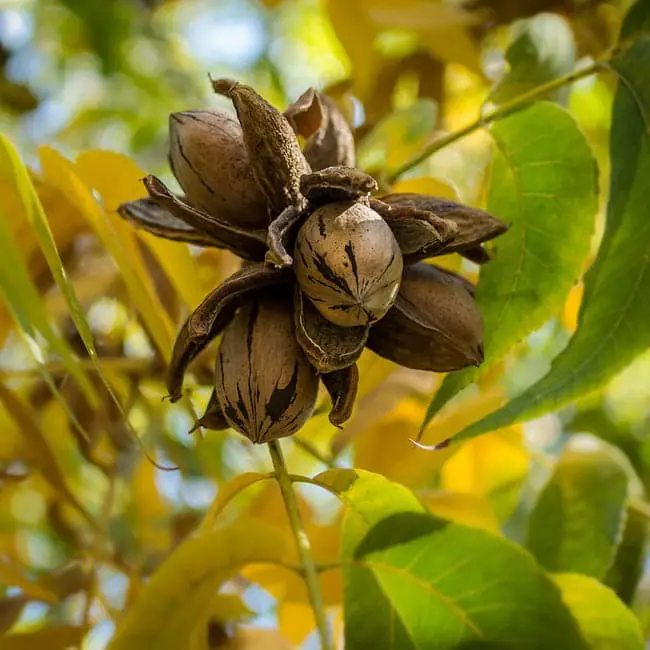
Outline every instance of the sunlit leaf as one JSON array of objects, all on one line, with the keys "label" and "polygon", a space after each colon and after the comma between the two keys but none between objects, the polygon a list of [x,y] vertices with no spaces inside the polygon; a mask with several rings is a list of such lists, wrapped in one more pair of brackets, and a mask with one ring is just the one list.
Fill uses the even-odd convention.
[{"label": "sunlit leaf", "polygon": [[315,481],[338,494],[347,506],[343,527],[343,557],[353,562],[344,569],[346,648],[353,650],[364,648],[425,648],[480,647],[485,644],[501,648],[577,649],[585,648],[573,619],[562,603],[557,589],[527,554],[514,544],[480,530],[432,517],[408,490],[377,475],[353,470],[332,470],[316,477]]},{"label": "sunlit leaf", "polygon": [[[377,408],[371,404],[366,407],[370,414],[387,405],[388,411],[384,416],[380,410],[377,418],[356,435],[354,451],[355,467],[381,474],[389,479],[415,489],[427,483],[436,470],[453,461],[452,454],[463,454],[464,449],[443,449],[435,453],[424,453],[409,442],[409,438],[416,438],[426,408],[424,400],[412,398],[401,399],[397,387],[388,386],[379,395]],[[467,400],[466,404],[453,405],[445,411],[427,433],[426,440],[427,444],[441,443],[461,430],[476,418],[497,408],[503,401],[503,393],[498,390],[490,390],[478,394]],[[480,481],[471,474],[477,468],[472,464],[461,464],[455,473],[456,483],[444,485],[444,489],[464,491],[467,482]],[[519,473],[519,464],[513,463],[513,472]],[[512,455],[501,450],[505,457],[513,460]],[[496,444],[494,454],[489,457],[497,459]],[[504,468],[505,463],[498,462],[498,467]]]},{"label": "sunlit leaf", "polygon": [[584,261],[588,254],[596,211],[597,187],[596,163],[588,143],[571,116],[558,106],[545,101],[528,107],[496,124],[491,131],[496,144],[487,210],[512,225],[496,242],[496,259],[483,267],[475,297],[483,315],[485,332],[485,361],[480,369],[471,368],[447,376],[430,407],[427,421],[450,399],[508,353],[513,346],[557,314],[582,271]]},{"label": "sunlit leaf", "polygon": [[[573,33],[569,23],[565,18],[557,14],[543,13],[515,23],[512,29],[512,40],[506,52],[506,58],[509,68],[503,77],[493,89],[489,97],[489,101],[500,104],[526,92],[539,85],[568,73],[573,69],[576,57],[576,47]],[[551,93],[548,98],[564,102],[568,94],[568,86]]]},{"label": "sunlit leaf", "polygon": [[[38,341],[41,336],[55,353],[59,355],[67,372],[76,379],[86,396],[92,403],[96,403],[96,395],[87,377],[77,362],[65,340],[54,330],[45,312],[42,300],[28,273],[8,226],[9,219],[0,206],[0,246],[4,252],[0,259],[0,290],[9,309],[25,336],[29,347],[43,371],[44,376],[49,376],[43,365],[43,358]],[[12,173],[22,174],[15,180],[19,195],[24,196],[27,202],[37,201],[30,184],[21,186],[21,181],[29,183],[11,145],[3,136],[0,140],[0,152],[2,167]],[[43,234],[44,223],[39,222],[38,234]],[[23,207],[28,210],[37,209],[28,204]],[[51,248],[47,255],[57,255]]]},{"label": "sunlit leaf", "polygon": [[135,233],[128,225],[118,218],[110,220],[95,199],[91,191],[81,180],[75,172],[73,165],[56,151],[47,147],[43,147],[39,150],[44,176],[62,189],[82,212],[116,262],[124,279],[126,287],[129,292],[136,307],[162,356],[166,359],[170,359],[174,332],[174,328],[165,310],[161,305],[136,245]]},{"label": "sunlit leaf", "polygon": [[469,437],[516,422],[526,420],[559,408],[603,386],[638,355],[650,346],[650,330],[647,326],[650,309],[647,287],[650,282],[650,228],[646,208],[650,199],[650,187],[647,182],[650,172],[650,131],[647,125],[650,118],[650,83],[644,71],[650,63],[650,38],[644,38],[627,50],[613,65],[621,77],[614,106],[611,140],[611,183],[608,207],[608,224],[596,262],[585,278],[585,292],[579,317],[578,329],[563,352],[554,360],[549,373],[504,407],[463,432],[461,437]]},{"label": "sunlit leaf", "polygon": [[377,30],[367,12],[362,0],[327,0],[326,5],[328,15],[335,33],[349,58],[356,93],[363,98],[372,84],[373,75],[376,62],[376,55],[373,48]]},{"label": "sunlit leaf", "polygon": [[140,650],[147,647],[163,650],[177,650],[182,647],[198,622],[204,620],[209,613],[213,595],[224,582],[236,574],[241,567],[252,562],[267,562],[281,559],[285,550],[285,534],[274,527],[254,520],[242,521],[220,530],[207,531],[191,536],[182,542],[150,579],[117,627],[115,635],[108,647],[112,650]]},{"label": "sunlit leaf", "polygon": [[457,191],[452,184],[446,181],[431,177],[420,177],[418,178],[411,178],[397,181],[391,188],[391,193],[420,193],[449,199],[457,201],[459,197]]},{"label": "sunlit leaf", "polygon": [[418,497],[427,508],[431,514],[439,518],[482,529],[494,534],[500,534],[499,523],[491,505],[484,497],[472,494],[439,490],[422,493],[418,493]]},{"label": "sunlit leaf", "polygon": [[[517,504],[521,487],[528,473],[530,464],[530,453],[526,448],[521,431],[514,428],[495,432],[467,442],[460,446],[443,465],[440,472],[440,484],[442,488],[468,494],[479,495],[485,497],[499,519],[503,520],[510,514]],[[466,412],[469,406],[471,412],[466,419],[479,415],[470,405],[475,400],[468,400],[457,405],[457,411]]]},{"label": "sunlit leaf", "polygon": [[[147,175],[138,165],[124,155],[108,151],[96,150],[82,153],[78,157],[75,165],[81,179],[90,187],[98,191],[102,198],[105,210],[112,214],[112,219],[118,219],[115,213],[120,204],[138,199],[147,194],[140,180]],[[138,229],[138,234],[150,249],[165,272],[172,285],[190,309],[194,309],[205,296],[199,277],[197,265],[187,246],[177,242],[171,242],[148,234]]]},{"label": "sunlit leaf", "polygon": [[526,545],[546,569],[553,572],[575,572],[601,579],[611,564],[623,532],[628,494],[628,470],[619,456],[620,452],[592,438],[582,437],[565,448],[548,482],[542,491],[531,514]]},{"label": "sunlit leaf", "polygon": [[561,591],[562,599],[577,622],[589,650],[644,650],[645,645],[639,621],[634,615],[618,598],[615,593],[594,579],[583,575],[564,573],[551,576]]}]

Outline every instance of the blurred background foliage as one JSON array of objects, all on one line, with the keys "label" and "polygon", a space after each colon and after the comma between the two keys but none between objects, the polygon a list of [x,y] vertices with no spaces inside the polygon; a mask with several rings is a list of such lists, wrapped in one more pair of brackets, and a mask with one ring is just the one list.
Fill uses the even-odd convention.
[{"label": "blurred background foliage", "polygon": [[[9,134],[27,162],[68,276],[86,312],[105,377],[118,395],[140,444],[97,376],[46,260],[6,165],[0,173],[0,198],[7,222],[0,233],[4,273],[11,273],[15,291],[35,296],[21,315],[10,303],[0,305],[0,627],[0,648],[104,648],[120,615],[172,548],[199,523],[209,506],[242,471],[269,471],[267,454],[231,432],[187,435],[208,400],[214,348],[196,362],[189,397],[176,405],[165,402],[162,378],[177,326],[209,290],[237,268],[236,258],[216,250],[193,251],[131,230],[113,213],[118,204],[144,194],[137,180],[146,170],[173,184],[167,165],[167,120],[170,112],[225,104],[211,94],[206,75],[243,79],[280,108],[313,85],[337,98],[355,125],[361,166],[383,179],[440,134],[473,122],[487,100],[498,104],[603,54],[615,41],[628,1],[571,0],[0,0],[0,131]],[[527,545],[550,571],[573,570],[599,518],[620,509],[607,462],[601,480],[579,482],[590,452],[622,451],[637,498],[650,486],[650,445],[647,441],[650,357],[643,356],[602,392],[551,416],[482,436],[462,446],[432,454],[410,447],[441,377],[396,367],[367,351],[361,362],[360,398],[351,422],[341,432],[328,425],[324,406],[286,448],[291,471],[309,473],[331,466],[353,466],[378,472],[413,489],[434,513],[507,536]],[[302,582],[284,568],[253,568],[231,580],[214,600],[210,619],[188,646],[194,649],[315,647],[313,619]],[[576,326],[582,287],[572,289],[564,309],[434,420],[425,441],[440,442],[505,402],[508,395],[543,375]],[[476,206],[484,202],[490,138],[479,131],[445,149],[409,172],[393,189],[456,196]],[[604,556],[583,571],[607,582],[648,622],[648,587],[645,581],[645,520],[632,508],[628,517],[605,522]],[[602,230],[613,79],[590,76],[551,98],[567,106],[590,141],[603,176],[599,235]],[[563,495],[570,507],[586,495],[603,507],[578,521],[577,549],[552,546],[545,537],[544,509],[567,478],[576,491]],[[300,489],[303,509],[319,562],[337,560],[339,506],[316,489]],[[264,481],[240,493],[221,515],[226,522],[250,514],[289,529],[276,486]],[[324,590],[340,634],[341,581],[336,573],[325,573]],[[26,320],[41,324],[27,337],[15,323]],[[616,557],[608,556],[618,536],[624,539]],[[459,258],[442,260],[459,271]],[[476,268],[465,264],[461,269],[475,278]]]}]

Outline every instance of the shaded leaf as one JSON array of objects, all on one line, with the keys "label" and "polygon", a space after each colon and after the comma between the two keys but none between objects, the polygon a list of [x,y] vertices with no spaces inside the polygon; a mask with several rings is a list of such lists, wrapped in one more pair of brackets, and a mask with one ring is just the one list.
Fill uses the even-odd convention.
[{"label": "shaded leaf", "polygon": [[285,550],[285,535],[274,527],[255,520],[242,521],[217,531],[204,531],[188,538],[178,546],[150,579],[117,627],[115,635],[107,648],[111,650],[139,650],[147,646],[159,650],[176,650],[183,646],[198,621],[204,620],[209,613],[214,593],[222,583],[234,576],[241,567],[252,562],[267,562],[281,559]]},{"label": "shaded leaf", "polygon": [[628,478],[627,469],[617,450],[599,442],[587,435],[575,438],[564,450],[548,482],[542,491],[530,516],[526,545],[546,569],[553,572],[572,572],[581,573],[601,579],[611,564],[623,532],[628,494]]},{"label": "shaded leaf", "polygon": [[344,571],[346,633],[346,649],[373,648],[435,649],[485,647],[557,649],[575,650],[585,648],[573,619],[561,601],[559,591],[527,554],[514,544],[482,531],[432,517],[407,489],[371,473],[352,470],[332,470],[316,477],[315,481],[336,493],[347,505],[343,526],[343,557],[352,562]]},{"label": "shaded leaf", "polygon": [[[10,630],[20,617],[28,601],[26,598],[19,596],[0,598],[0,638],[6,631]],[[2,643],[0,639],[0,648]]]},{"label": "shaded leaf", "polygon": [[603,581],[608,587],[612,588],[623,602],[629,606],[633,603],[639,584],[644,572],[645,557],[648,538],[647,520],[631,509],[628,514],[617,551],[612,563]]},{"label": "shaded leaf", "polygon": [[[558,14],[542,13],[528,19],[513,24],[511,41],[506,52],[506,59],[509,65],[509,69],[493,89],[488,100],[499,105],[539,85],[566,74],[572,70],[576,59],[576,47],[572,30],[568,21]],[[564,102],[570,90],[566,87],[553,92],[548,98]]]},{"label": "shaded leaf", "polygon": [[590,650],[642,650],[646,647],[643,638],[641,627],[637,618],[618,598],[615,593],[594,579],[586,576],[566,573],[551,576],[561,591],[562,599],[573,615]]},{"label": "shaded leaf", "polygon": [[448,376],[431,404],[426,421],[430,419],[455,395],[508,353],[518,342],[557,314],[580,274],[589,251],[597,204],[597,171],[594,157],[584,136],[570,115],[554,104],[542,102],[530,106],[498,122],[491,130],[496,146],[487,210],[512,226],[500,237],[496,245],[496,259],[482,269],[475,298],[483,315],[485,331],[485,361],[480,369],[469,369]]},{"label": "shaded leaf", "polygon": [[39,629],[35,631],[11,634],[0,638],[0,650],[34,650],[42,648],[46,648],[49,650],[69,650],[69,648],[73,648],[79,647],[85,635],[85,629],[69,625],[51,625]]},{"label": "shaded leaf", "polygon": [[28,462],[40,470],[43,475],[53,488],[85,517],[88,521],[92,522],[90,515],[69,487],[62,468],[48,440],[41,430],[38,422],[35,418],[33,410],[21,401],[19,397],[10,390],[0,380],[0,401],[20,428],[22,434],[28,442]]}]

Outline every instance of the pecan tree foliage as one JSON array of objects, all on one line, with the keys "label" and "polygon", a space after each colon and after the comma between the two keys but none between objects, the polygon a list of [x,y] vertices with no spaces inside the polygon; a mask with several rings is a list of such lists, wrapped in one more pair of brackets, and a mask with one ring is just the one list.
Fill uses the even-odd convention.
[{"label": "pecan tree foliage", "polygon": [[330,421],[340,427],[351,415],[358,384],[357,360],[366,346],[384,357],[409,368],[447,372],[482,363],[483,322],[473,299],[474,286],[461,276],[422,261],[428,258],[456,252],[480,264],[491,259],[482,244],[507,231],[504,223],[484,211],[439,197],[406,193],[379,195],[376,180],[355,167],[354,139],[349,125],[332,99],[310,88],[282,114],[245,83],[222,79],[211,82],[215,91],[232,99],[238,119],[223,110],[187,111],[170,115],[170,165],[185,194],[178,198],[154,175],[143,180],[150,197],[121,205],[120,215],[158,236],[200,245],[227,248],[243,259],[242,268],[209,294],[185,322],[176,340],[166,382],[172,401],[180,398],[186,367],[214,338],[223,333],[214,371],[214,391],[200,425],[215,429],[234,428],[257,444],[293,434],[308,420],[315,406],[319,377],[332,398]]}]

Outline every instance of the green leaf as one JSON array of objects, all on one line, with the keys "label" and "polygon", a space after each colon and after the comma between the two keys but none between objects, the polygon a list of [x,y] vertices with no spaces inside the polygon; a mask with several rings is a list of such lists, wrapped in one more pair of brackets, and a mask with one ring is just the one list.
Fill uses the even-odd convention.
[{"label": "green leaf", "polygon": [[526,545],[543,567],[552,572],[577,572],[601,579],[611,565],[621,538],[625,520],[630,469],[620,451],[590,436],[575,437],[563,451],[551,477],[542,491],[530,516]]},{"label": "green leaf", "polygon": [[260,521],[251,520],[238,522],[226,528],[201,532],[189,537],[180,544],[149,580],[136,601],[118,625],[108,650],[141,650],[145,647],[160,650],[177,650],[184,647],[193,630],[211,615],[214,594],[225,581],[233,577],[241,567],[248,563],[280,561],[284,556],[286,535],[281,530]]},{"label": "green leaf", "polygon": [[618,546],[616,555],[603,581],[608,586],[613,589],[622,601],[629,605],[633,602],[640,581],[643,576],[646,550],[648,539],[648,532],[647,519],[630,509],[625,525],[621,540]]},{"label": "green leaf", "polygon": [[358,149],[359,167],[367,169],[383,168],[386,173],[390,173],[420,151],[428,142],[435,127],[437,116],[437,104],[430,100],[419,100],[407,108],[397,110],[380,121],[377,125],[361,142]]},{"label": "green leaf", "polygon": [[496,144],[487,207],[488,211],[511,224],[510,230],[497,240],[496,259],[482,268],[476,296],[484,321],[485,363],[478,369],[470,368],[447,376],[429,408],[424,425],[455,395],[508,353],[514,345],[558,313],[572,287],[579,278],[588,253],[597,209],[597,168],[591,149],[572,117],[556,104],[541,102],[530,106],[497,123],[490,131]]},{"label": "green leaf", "polygon": [[[541,13],[529,19],[518,21],[512,27],[512,38],[505,55],[510,68],[500,81],[494,87],[488,100],[499,105],[538,86],[568,73],[573,69],[576,58],[576,48],[573,33],[567,20],[557,14]],[[568,86],[549,95],[549,99],[564,102],[568,94]]]},{"label": "green leaf", "polygon": [[[99,403],[96,393],[68,345],[51,325],[38,291],[19,252],[19,242],[14,241],[9,227],[10,215],[4,214],[0,206],[0,248],[3,252],[0,256],[0,290],[13,317],[17,323],[45,378],[50,386],[54,385],[50,375],[44,367],[42,350],[38,341],[41,337],[61,359],[63,366],[77,382],[90,403],[95,406]],[[5,136],[0,134],[0,170],[11,178],[10,182],[16,193],[28,218],[32,223],[39,242],[51,235],[43,216],[41,220],[36,214],[40,207],[32,184],[14,148]],[[53,246],[43,249],[49,264],[59,258],[58,254]],[[63,271],[59,261],[59,270]]]},{"label": "green leaf", "polygon": [[563,352],[554,360],[550,371],[540,380],[508,404],[461,432],[457,439],[465,439],[555,410],[602,387],[637,356],[650,346],[650,293],[650,223],[647,212],[650,195],[650,79],[646,73],[650,65],[650,38],[645,37],[627,49],[612,65],[620,77],[613,109],[613,119],[610,143],[611,163],[611,182],[607,215],[608,223],[596,262],[585,278],[585,293],[580,314],[578,329]]},{"label": "green leaf", "polygon": [[528,554],[515,544],[480,530],[432,517],[407,489],[380,476],[357,470],[333,470],[317,476],[315,482],[335,492],[347,506],[343,521],[343,559],[348,561],[344,575],[346,647],[350,650],[364,649],[421,650],[488,648],[511,649],[528,648],[570,650],[585,648],[573,619],[561,601],[559,591]]},{"label": "green leaf", "polygon": [[615,593],[594,579],[582,575],[559,574],[552,577],[561,590],[563,600],[578,623],[581,632],[590,650],[643,650],[645,646],[639,621],[634,615],[618,598]]}]

